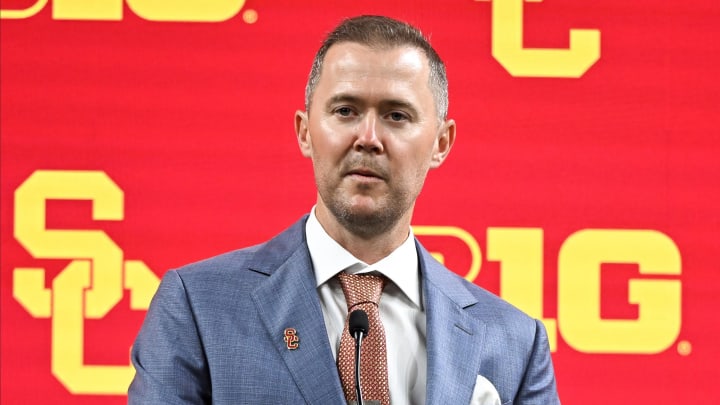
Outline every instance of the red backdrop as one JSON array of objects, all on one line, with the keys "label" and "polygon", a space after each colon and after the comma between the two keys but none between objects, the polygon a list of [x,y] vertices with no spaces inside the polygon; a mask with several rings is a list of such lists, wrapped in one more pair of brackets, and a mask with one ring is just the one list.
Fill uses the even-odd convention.
[{"label": "red backdrop", "polygon": [[555,338],[554,359],[562,401],[568,404],[665,404],[720,401],[716,360],[720,357],[718,311],[720,216],[720,144],[718,126],[720,5],[714,0],[686,2],[655,1],[504,0],[305,2],[249,0],[164,1],[138,0],[2,0],[1,50],[1,369],[2,403],[121,404],[131,370],[127,355],[157,278],[169,268],[270,238],[310,209],[315,197],[310,162],[300,156],[294,137],[292,116],[303,105],[304,82],[321,37],[343,17],[366,13],[390,15],[420,26],[446,61],[450,80],[450,115],[458,122],[458,140],[445,166],[431,173],[413,218],[419,236],[449,267],[542,318]]}]

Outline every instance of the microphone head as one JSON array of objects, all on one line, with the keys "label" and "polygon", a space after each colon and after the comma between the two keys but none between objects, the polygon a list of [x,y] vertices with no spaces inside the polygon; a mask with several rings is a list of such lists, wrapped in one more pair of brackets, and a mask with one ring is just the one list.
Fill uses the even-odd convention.
[{"label": "microphone head", "polygon": [[361,309],[357,309],[350,313],[348,324],[348,330],[351,336],[355,337],[358,332],[362,334],[363,338],[367,335],[369,328],[369,323],[367,313]]}]

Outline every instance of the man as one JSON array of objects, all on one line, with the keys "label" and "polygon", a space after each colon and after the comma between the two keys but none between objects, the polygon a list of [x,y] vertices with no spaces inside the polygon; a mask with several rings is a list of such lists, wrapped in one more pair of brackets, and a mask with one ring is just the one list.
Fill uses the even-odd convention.
[{"label": "man", "polygon": [[443,62],[415,27],[384,17],[365,16],[346,20],[327,37],[314,62],[306,90],[306,111],[295,113],[295,126],[301,153],[312,160],[318,193],[317,203],[310,214],[265,244],[229,253],[165,274],[131,353],[137,374],[129,390],[130,404],[285,404],[289,403],[340,404],[357,399],[352,371],[347,371],[354,362],[353,341],[345,327],[348,307],[360,290],[373,289],[378,297],[360,303],[371,319],[362,354],[362,396],[384,404],[558,404],[554,375],[544,326],[495,296],[453,274],[436,261],[413,237],[410,226],[414,204],[429,170],[441,166],[455,141],[455,122],[447,119],[447,81]]}]

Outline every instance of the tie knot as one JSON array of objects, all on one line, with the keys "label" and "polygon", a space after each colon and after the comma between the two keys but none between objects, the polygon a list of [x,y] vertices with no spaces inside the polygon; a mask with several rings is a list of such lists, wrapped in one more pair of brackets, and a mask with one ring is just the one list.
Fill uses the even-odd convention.
[{"label": "tie knot", "polygon": [[359,274],[355,275],[342,272],[337,275],[346,299],[348,309],[349,313],[356,305],[364,303],[372,303],[379,306],[380,297],[387,281],[386,277],[367,274]]}]

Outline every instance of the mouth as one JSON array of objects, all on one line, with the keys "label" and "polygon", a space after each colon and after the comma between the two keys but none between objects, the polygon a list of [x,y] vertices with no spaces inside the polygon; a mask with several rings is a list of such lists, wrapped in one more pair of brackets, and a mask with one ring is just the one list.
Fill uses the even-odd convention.
[{"label": "mouth", "polygon": [[375,179],[384,180],[383,176],[378,173],[377,172],[367,168],[357,168],[349,171],[346,174],[347,177],[352,177],[366,180]]}]

